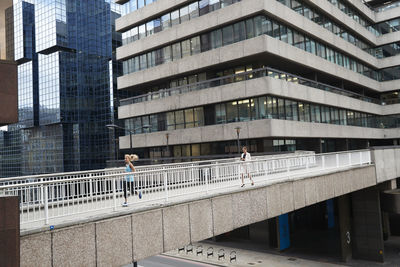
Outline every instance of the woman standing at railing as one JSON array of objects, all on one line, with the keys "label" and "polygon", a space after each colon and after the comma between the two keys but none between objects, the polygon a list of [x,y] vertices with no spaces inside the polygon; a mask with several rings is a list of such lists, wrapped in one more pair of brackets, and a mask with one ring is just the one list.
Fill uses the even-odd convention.
[{"label": "woman standing at railing", "polygon": [[[248,174],[247,175],[251,182],[251,185],[254,185],[254,182],[251,176],[251,163],[241,163],[241,177],[242,183],[241,187],[243,187],[245,186],[244,179],[244,174]],[[245,146],[243,146],[242,150],[243,152],[241,156],[240,160],[245,162],[246,161],[251,161],[251,156],[249,152],[247,152],[247,147]]]},{"label": "woman standing at railing", "polygon": [[[128,174],[130,175],[126,175],[124,183],[123,182],[124,194],[125,201],[122,205],[123,207],[127,207],[128,206],[127,195],[127,188],[133,195],[135,191],[134,190],[135,185],[134,184],[134,179],[133,174]],[[129,173],[135,171],[135,169],[132,163],[134,161],[138,160],[138,156],[134,154],[132,155],[125,154],[125,161],[126,167],[125,171]],[[142,195],[140,191],[139,193],[139,197],[141,200]]]}]

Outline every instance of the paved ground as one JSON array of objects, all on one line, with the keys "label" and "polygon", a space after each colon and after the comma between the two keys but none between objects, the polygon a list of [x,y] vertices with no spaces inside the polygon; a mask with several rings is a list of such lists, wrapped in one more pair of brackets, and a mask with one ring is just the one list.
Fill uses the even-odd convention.
[{"label": "paved ground", "polygon": [[[292,257],[278,255],[241,248],[235,248],[218,243],[205,241],[193,244],[193,253],[175,250],[164,254],[166,255],[181,258],[183,259],[194,260],[222,266],[233,266],[244,267],[255,266],[264,267],[268,266],[279,267],[302,266],[313,267],[325,266],[327,267],[342,266],[342,265],[319,261],[315,261]],[[212,246],[215,255],[207,257],[206,251]],[[230,256],[233,250],[236,252],[237,261],[230,261]],[[202,246],[205,253],[197,255],[196,250],[198,246]],[[225,258],[218,259],[218,252],[222,249],[225,253]]]}]

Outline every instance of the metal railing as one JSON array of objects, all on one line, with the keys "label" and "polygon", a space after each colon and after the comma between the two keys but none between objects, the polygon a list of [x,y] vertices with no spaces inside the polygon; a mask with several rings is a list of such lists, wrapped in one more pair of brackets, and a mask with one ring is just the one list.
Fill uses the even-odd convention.
[{"label": "metal railing", "polygon": [[167,89],[162,89],[158,91],[120,100],[120,106],[149,101],[168,97],[173,95],[186,93],[188,92],[201,90],[213,87],[221,86],[227,84],[269,76],[278,79],[286,80],[286,81],[300,84],[323,90],[358,99],[360,100],[381,105],[381,100],[372,98],[337,87],[315,81],[282,71],[268,67],[261,68],[236,74],[229,75],[208,80]]},{"label": "metal railing", "polygon": [[[257,184],[285,179],[296,175],[315,174],[330,170],[338,170],[343,168],[371,164],[370,150],[363,150],[325,154],[306,154],[272,157],[261,157],[245,163],[237,160],[207,161],[201,163],[191,163],[169,164],[139,168],[134,173],[127,173],[119,169],[88,172],[79,172],[57,176],[52,179],[47,175],[21,179],[21,183],[5,183],[5,179],[1,179],[0,195],[9,195],[20,196],[20,213],[21,225],[28,225],[35,222],[42,224],[49,224],[50,220],[67,216],[90,215],[94,213],[115,211],[120,208],[124,198],[124,186],[131,189],[127,199],[131,205],[139,205],[150,202],[156,204],[162,204],[172,199],[183,200],[214,194],[240,188],[241,176],[249,173]],[[134,181],[130,183],[131,174]],[[142,198],[137,197],[140,193]]]}]

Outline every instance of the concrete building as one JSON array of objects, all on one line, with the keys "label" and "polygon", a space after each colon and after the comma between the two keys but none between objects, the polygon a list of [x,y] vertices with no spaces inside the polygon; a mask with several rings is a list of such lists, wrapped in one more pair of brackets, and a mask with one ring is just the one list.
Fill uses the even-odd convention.
[{"label": "concrete building", "polygon": [[[236,153],[238,134],[242,145],[246,144],[251,152],[287,151],[302,149],[325,152],[364,148],[375,145],[392,145],[400,143],[400,107],[400,37],[399,33],[400,9],[398,1],[370,1],[366,4],[358,0],[324,1],[300,0],[225,0],[197,1],[171,0],[155,1],[119,0],[124,15],[116,21],[116,30],[122,33],[122,46],[117,49],[117,59],[123,63],[123,75],[118,78],[118,90],[136,95],[121,101],[118,110],[119,119],[124,120],[124,126],[135,133],[132,138],[134,150],[144,157],[154,158]],[[120,149],[125,150],[130,147],[129,136],[122,136],[120,140]]]}]

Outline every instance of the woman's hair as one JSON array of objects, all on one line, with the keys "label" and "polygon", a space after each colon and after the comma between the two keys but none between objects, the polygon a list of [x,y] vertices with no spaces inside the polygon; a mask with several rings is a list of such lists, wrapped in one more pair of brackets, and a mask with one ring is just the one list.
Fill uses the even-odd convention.
[{"label": "woman's hair", "polygon": [[243,146],[242,150],[243,149],[246,149],[247,151],[247,146]]},{"label": "woman's hair", "polygon": [[137,161],[139,159],[138,155],[134,154],[133,154],[129,155],[130,162],[131,161]]}]

